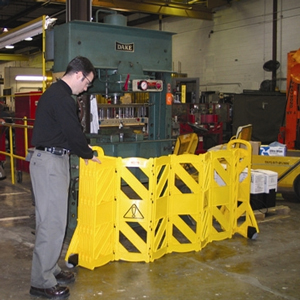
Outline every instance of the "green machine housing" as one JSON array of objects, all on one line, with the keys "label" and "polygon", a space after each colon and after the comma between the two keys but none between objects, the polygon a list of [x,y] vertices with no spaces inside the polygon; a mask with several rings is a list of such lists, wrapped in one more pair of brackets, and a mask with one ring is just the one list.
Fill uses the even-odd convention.
[{"label": "green machine housing", "polygon": [[[68,63],[78,55],[88,57],[96,68],[97,76],[93,83],[93,87],[87,91],[92,95],[100,95],[107,99],[111,99],[110,103],[98,103],[99,121],[99,132],[93,134],[86,132],[87,136],[90,140],[90,144],[102,147],[106,155],[124,157],[142,157],[146,158],[167,155],[171,153],[174,140],[171,136],[172,132],[172,107],[166,103],[166,94],[171,91],[172,55],[172,33],[101,23],[81,21],[74,21],[54,27],[54,57],[53,74],[64,72]],[[68,229],[73,231],[77,223],[78,163],[78,157],[72,155],[71,160],[71,178],[69,204],[69,216]],[[118,100],[126,93],[131,93],[148,95],[147,101],[123,104]],[[125,115],[124,111],[130,111],[130,115]]]}]

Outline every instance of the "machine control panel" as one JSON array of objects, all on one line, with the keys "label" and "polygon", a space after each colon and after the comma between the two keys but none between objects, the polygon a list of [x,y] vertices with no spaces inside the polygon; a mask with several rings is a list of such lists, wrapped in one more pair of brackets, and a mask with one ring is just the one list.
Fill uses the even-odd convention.
[{"label": "machine control panel", "polygon": [[162,80],[153,80],[143,79],[140,79],[136,80],[132,80],[132,91],[135,92],[141,91],[150,92],[161,92],[163,89],[163,84]]}]

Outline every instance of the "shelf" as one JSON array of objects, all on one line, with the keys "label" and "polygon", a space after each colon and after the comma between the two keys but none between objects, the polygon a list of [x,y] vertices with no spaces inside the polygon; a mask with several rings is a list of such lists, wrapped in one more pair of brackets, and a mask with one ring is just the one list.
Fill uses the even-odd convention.
[{"label": "shelf", "polygon": [[108,104],[104,103],[104,104],[101,103],[97,105],[99,106],[97,107],[102,108],[108,108],[125,107],[138,107],[151,106],[154,104],[146,103],[137,103],[121,104]]}]

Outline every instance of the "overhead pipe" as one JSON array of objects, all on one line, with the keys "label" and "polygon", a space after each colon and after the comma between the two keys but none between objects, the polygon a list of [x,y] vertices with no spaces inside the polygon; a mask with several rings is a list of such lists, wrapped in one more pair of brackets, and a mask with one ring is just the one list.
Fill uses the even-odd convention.
[{"label": "overhead pipe", "polygon": [[[277,12],[278,2],[277,0],[273,0],[273,27],[272,46],[272,58],[273,62],[276,62],[277,60],[277,17],[278,13]],[[272,91],[275,91],[277,76],[277,69],[275,68],[273,68],[272,73]]]},{"label": "overhead pipe", "polygon": [[91,21],[92,7],[92,0],[85,1],[79,0],[66,0],[66,21],[67,23],[72,21],[73,20]]}]

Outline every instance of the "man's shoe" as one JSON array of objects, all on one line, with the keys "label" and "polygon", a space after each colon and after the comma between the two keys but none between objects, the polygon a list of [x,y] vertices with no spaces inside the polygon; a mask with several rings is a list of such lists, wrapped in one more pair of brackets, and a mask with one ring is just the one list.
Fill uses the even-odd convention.
[{"label": "man's shoe", "polygon": [[64,299],[69,297],[70,296],[69,289],[68,287],[64,286],[57,285],[51,288],[38,288],[31,286],[30,290],[30,294],[34,296],[41,296],[50,299]]},{"label": "man's shoe", "polygon": [[54,277],[56,278],[58,284],[67,284],[71,283],[75,281],[75,277],[74,273],[67,271],[60,270],[62,271]]}]

